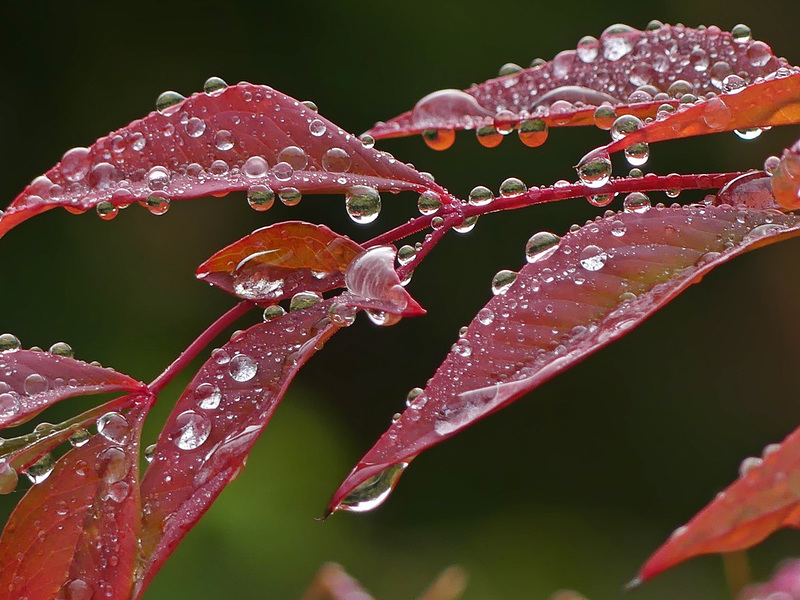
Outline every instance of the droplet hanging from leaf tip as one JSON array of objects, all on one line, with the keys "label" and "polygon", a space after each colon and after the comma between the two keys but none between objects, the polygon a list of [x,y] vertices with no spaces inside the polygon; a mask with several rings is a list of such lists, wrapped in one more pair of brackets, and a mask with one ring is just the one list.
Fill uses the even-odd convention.
[{"label": "droplet hanging from leaf tip", "polygon": [[409,463],[401,462],[389,467],[368,479],[359,485],[340,501],[334,510],[342,510],[348,512],[364,512],[372,510],[381,505],[390,495],[399,478],[407,467]]}]

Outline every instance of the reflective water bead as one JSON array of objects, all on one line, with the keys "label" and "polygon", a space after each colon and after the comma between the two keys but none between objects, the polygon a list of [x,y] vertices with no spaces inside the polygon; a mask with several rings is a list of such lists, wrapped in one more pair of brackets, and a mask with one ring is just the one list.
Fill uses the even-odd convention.
[{"label": "reflective water bead", "polygon": [[643,124],[639,118],[632,115],[627,114],[619,117],[612,124],[610,131],[612,140],[616,141],[622,139],[627,135],[641,128]]},{"label": "reflective water bead", "polygon": [[176,429],[172,433],[171,438],[177,447],[183,450],[194,450],[201,446],[209,437],[211,430],[211,422],[206,416],[191,410],[182,413],[177,416],[175,420]]},{"label": "reflective water bead", "polygon": [[219,388],[215,385],[206,382],[199,385],[196,387],[194,394],[195,399],[199,407],[205,410],[212,410],[218,408],[222,398],[222,394]]},{"label": "reflective water bead", "polygon": [[504,197],[511,197],[520,195],[527,192],[527,186],[518,178],[511,177],[504,180],[501,184],[499,188],[500,195]]},{"label": "reflective water bead", "polygon": [[616,111],[612,106],[606,105],[601,105],[596,108],[593,118],[595,126],[603,130],[610,130],[617,117]]},{"label": "reflective water bead", "polygon": [[639,142],[627,146],[624,150],[625,157],[628,163],[633,166],[640,166],[645,164],[649,158],[649,144],[646,142]]},{"label": "reflective water bead", "polygon": [[479,143],[483,146],[489,148],[493,148],[499,145],[502,141],[503,137],[496,129],[493,125],[486,125],[476,129],[476,136]]},{"label": "reflective water bead", "polygon": [[484,325],[490,325],[494,320],[494,314],[492,310],[488,308],[482,308],[478,313],[477,317],[479,322]]},{"label": "reflective water bead", "polygon": [[316,305],[322,300],[321,296],[316,292],[305,291],[299,292],[292,297],[290,301],[290,311],[306,309]]},{"label": "reflective water bead", "polygon": [[747,84],[743,78],[735,74],[730,74],[723,79],[721,87],[722,92],[728,94],[738,94],[746,88]]},{"label": "reflective water bead", "polygon": [[515,74],[520,72],[523,70],[521,66],[517,64],[509,62],[502,65],[498,71],[498,77],[502,77]]},{"label": "reflective water bead", "polygon": [[[62,589],[64,600],[92,600],[94,593],[93,587],[88,583],[82,579],[73,579],[65,584]],[[61,594],[58,598],[62,598]]]},{"label": "reflective water bead", "polygon": [[493,122],[496,130],[502,135],[509,135],[514,129],[515,121],[517,120],[517,116],[510,110],[505,109],[499,111],[495,116]]},{"label": "reflective water bead", "polygon": [[300,191],[296,188],[292,187],[287,187],[279,190],[278,194],[279,198],[284,205],[289,206],[296,206],[302,199],[302,195]]},{"label": "reflective water bead", "polygon": [[623,207],[625,212],[643,213],[648,211],[651,207],[651,203],[649,197],[643,193],[639,192],[630,192],[625,198],[623,202]]},{"label": "reflective water bead", "polygon": [[305,100],[300,103],[302,104],[306,107],[314,112],[318,112],[318,105],[314,102],[310,100]]},{"label": "reflective water bead", "polygon": [[730,122],[732,117],[730,108],[727,106],[722,98],[716,96],[707,100],[704,105],[703,114],[703,120],[711,129],[721,129],[727,126]]},{"label": "reflective water bead", "polygon": [[491,283],[491,290],[494,295],[505,294],[512,285],[517,280],[517,272],[510,270],[500,270],[494,276]]},{"label": "reflective water bead", "polygon": [[23,386],[25,393],[30,396],[40,394],[47,392],[50,387],[49,381],[39,373],[30,373],[25,379]]},{"label": "reflective water bead", "polygon": [[16,489],[18,482],[18,476],[16,471],[5,459],[0,459],[0,495],[5,495],[11,493]]},{"label": "reflective water bead", "polygon": [[346,193],[346,209],[347,213],[352,220],[359,224],[365,224],[373,222],[377,219],[381,210],[381,199],[378,190],[373,187],[368,186],[358,185],[348,189]]},{"label": "reflective water bead", "polygon": [[305,169],[308,163],[308,157],[305,151],[301,148],[297,146],[288,146],[279,153],[277,158],[279,162],[283,162],[288,164],[295,170],[301,170]]},{"label": "reflective water bead", "polygon": [[287,162],[282,161],[277,163],[272,169],[271,171],[274,177],[279,181],[286,181],[290,179],[294,174],[294,170],[292,166]]},{"label": "reflective water bead", "polygon": [[440,197],[435,191],[427,190],[420,195],[417,203],[419,212],[423,215],[430,215],[436,213],[441,207]]},{"label": "reflective water bead", "polygon": [[526,244],[525,251],[526,260],[530,263],[540,261],[548,257],[554,253],[560,242],[561,238],[557,235],[547,231],[541,231],[530,237]]},{"label": "reflective water bead", "polygon": [[328,150],[322,157],[322,166],[327,172],[340,173],[346,172],[350,169],[351,163],[351,156],[343,149],[335,147]]},{"label": "reflective water bead", "polygon": [[598,55],[599,51],[599,41],[593,36],[588,35],[581,38],[578,43],[576,50],[578,58],[585,63],[590,63],[594,61]]},{"label": "reflective water bead", "polygon": [[234,146],[234,137],[231,131],[225,130],[219,130],[215,135],[215,145],[218,150],[222,151],[226,151],[231,150]]},{"label": "reflective water bead", "polygon": [[48,351],[52,354],[69,358],[74,358],[74,350],[70,345],[65,342],[56,342],[50,347]]},{"label": "reflective water bead", "polygon": [[444,224],[444,219],[441,217],[437,216],[432,218],[430,225],[432,229],[437,230],[441,228]]},{"label": "reflective water bead", "polygon": [[245,176],[252,179],[266,177],[269,167],[267,162],[262,156],[252,156],[246,160],[242,168],[242,170]]},{"label": "reflective water bead", "polygon": [[0,417],[5,418],[12,417],[18,413],[20,409],[19,398],[18,393],[11,391],[9,392],[0,393]]},{"label": "reflective water bead", "polygon": [[272,305],[265,308],[263,312],[263,319],[265,322],[282,316],[287,312],[279,305]]},{"label": "reflective water bead", "polygon": [[474,216],[467,217],[460,223],[453,226],[454,231],[464,234],[469,232],[473,230],[478,220],[478,215],[472,215]]},{"label": "reflective water bead", "polygon": [[532,68],[540,67],[546,64],[547,62],[545,59],[536,57],[538,58],[533,58],[529,66]]},{"label": "reflective water bead", "polygon": [[384,311],[376,309],[367,309],[366,313],[370,321],[375,325],[385,327],[394,325],[402,319],[401,315],[394,314]]},{"label": "reflective water bead", "polygon": [[82,428],[76,430],[69,438],[69,443],[74,447],[81,447],[87,443],[91,437],[91,433],[86,429]]},{"label": "reflective water bead", "polygon": [[632,179],[643,178],[644,175],[641,169],[635,167],[629,170],[628,177]]},{"label": "reflective water bead", "polygon": [[594,206],[599,207],[604,207],[612,202],[616,194],[614,193],[603,193],[599,194],[594,194],[587,196],[587,200]]},{"label": "reflective water bead", "polygon": [[717,61],[710,67],[709,71],[711,78],[712,85],[718,88],[722,88],[722,83],[725,77],[732,73],[732,70],[730,64],[724,61]]},{"label": "reflective water bead", "polygon": [[615,220],[611,226],[611,232],[614,237],[620,237],[624,236],[627,231],[627,227],[623,222],[619,220]]},{"label": "reflective water bead", "polygon": [[360,136],[359,137],[362,143],[365,148],[370,149],[375,146],[375,139],[370,135],[365,133]]},{"label": "reflective water bead", "polygon": [[694,89],[693,85],[689,82],[683,79],[679,79],[672,82],[668,88],[667,91],[668,96],[675,98],[679,98],[683,95],[693,93]]},{"label": "reflective water bead", "polygon": [[211,95],[215,95],[221,93],[228,85],[223,79],[215,76],[212,76],[207,79],[204,84],[203,89],[206,94]]},{"label": "reflective water bead", "polygon": [[487,205],[494,200],[494,194],[485,186],[480,185],[473,188],[470,192],[468,198],[469,204],[476,206],[482,206]]},{"label": "reflective water bead", "polygon": [[143,453],[145,460],[149,463],[151,463],[155,455],[157,447],[157,444],[150,444],[145,448]]},{"label": "reflective water bead", "polygon": [[424,391],[422,388],[416,387],[410,390],[407,395],[406,400],[406,406],[413,409],[419,409],[423,407],[426,403],[423,395]]},{"label": "reflective water bead", "polygon": [[548,138],[549,132],[547,123],[542,119],[528,119],[519,123],[518,128],[518,135],[521,142],[528,147],[537,147],[542,145]]},{"label": "reflective water bead", "polygon": [[25,474],[34,485],[41,483],[47,479],[52,472],[55,466],[55,462],[53,456],[49,453],[47,453],[24,471]]},{"label": "reflective water bead", "polygon": [[355,321],[358,311],[357,307],[346,304],[335,303],[331,305],[329,312],[329,317],[332,323],[341,327],[346,327],[352,325]]},{"label": "reflective water bead", "polygon": [[766,158],[763,165],[764,171],[771,175],[773,175],[780,164],[780,158],[774,155]]},{"label": "reflective water bead", "polygon": [[658,20],[651,20],[647,25],[645,28],[646,31],[654,31],[660,29],[664,27],[664,23]]},{"label": "reflective water bead", "polygon": [[190,137],[194,138],[198,138],[204,133],[206,129],[206,125],[205,121],[201,119],[196,117],[192,117],[186,122],[185,127],[187,133]]},{"label": "reflective water bead", "polygon": [[763,42],[759,41],[755,41],[749,46],[746,53],[748,60],[753,67],[762,67],[766,65],[772,57],[772,53],[769,46]]},{"label": "reflective water bead", "polygon": [[230,360],[228,368],[229,373],[234,380],[238,382],[246,382],[254,378],[258,369],[258,365],[254,359],[245,354],[237,354]]},{"label": "reflective water bead", "polygon": [[313,119],[309,124],[309,131],[313,137],[319,137],[324,135],[327,130],[327,126],[322,120],[318,119]]},{"label": "reflective water bead", "polygon": [[604,250],[597,246],[593,245],[588,245],[581,251],[580,258],[580,265],[588,271],[593,272],[602,269],[608,259],[608,255]]},{"label": "reflective water bead", "polygon": [[427,129],[422,132],[422,139],[429,148],[439,151],[446,150],[452,146],[456,137],[456,132],[453,130],[449,130]]},{"label": "reflective water bead", "polygon": [[73,182],[82,180],[88,173],[91,166],[89,149],[84,147],[77,147],[69,150],[63,155],[60,164],[62,173],[67,180]]},{"label": "reflective water bead", "polygon": [[116,217],[119,212],[119,208],[110,201],[102,201],[96,205],[96,211],[99,217],[103,220],[110,220]]},{"label": "reflective water bead", "polygon": [[411,262],[416,256],[416,250],[413,246],[407,245],[403,245],[398,249],[397,256],[397,260],[400,265],[405,265]]},{"label": "reflective water bead", "polygon": [[743,460],[740,464],[739,469],[739,476],[742,478],[746,477],[751,471],[763,465],[763,461],[761,458],[753,457],[748,457]]},{"label": "reflective water bead", "polygon": [[178,92],[172,91],[165,91],[160,94],[157,99],[155,105],[157,111],[162,114],[167,115],[172,114],[176,109],[177,105],[184,101],[186,98]]},{"label": "reflective water bead", "polygon": [[98,433],[111,442],[117,444],[123,444],[127,441],[130,430],[130,426],[127,420],[124,416],[117,412],[112,411],[105,414],[98,419],[97,424]]},{"label": "reflective water bead", "polygon": [[269,210],[274,205],[275,194],[271,187],[259,184],[250,186],[247,191],[247,200],[250,207],[257,211],[261,212]]},{"label": "reflective water bead", "polygon": [[151,214],[159,216],[164,214],[168,211],[170,204],[170,199],[154,194],[147,197],[144,204],[147,209]]},{"label": "reflective water bead", "polygon": [[740,138],[744,140],[751,140],[759,137],[762,133],[762,129],[755,127],[754,128],[740,129],[734,130],[734,133]]},{"label": "reflective water bead", "polygon": [[603,48],[603,54],[605,58],[611,61],[616,61],[630,53],[633,49],[633,39],[630,34],[636,33],[636,30],[629,26],[624,24],[614,24],[605,29],[601,36],[601,41]]},{"label": "reflective water bead", "polygon": [[598,188],[603,186],[608,183],[612,170],[612,164],[608,154],[596,155],[592,156],[592,152],[580,161],[576,169],[581,182],[591,188]]},{"label": "reflective water bead", "polygon": [[12,334],[8,333],[3,333],[0,337],[0,352],[19,350],[21,347],[21,343],[19,339]]},{"label": "reflective water bead", "polygon": [[752,40],[752,34],[751,30],[747,25],[743,24],[736,24],[731,30],[731,35],[734,41],[741,44],[748,42]]}]

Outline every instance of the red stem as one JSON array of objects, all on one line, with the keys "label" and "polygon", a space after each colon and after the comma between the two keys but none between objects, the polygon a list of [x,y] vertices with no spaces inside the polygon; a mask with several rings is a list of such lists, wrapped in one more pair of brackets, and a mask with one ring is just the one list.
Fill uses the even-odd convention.
[{"label": "red stem", "polygon": [[179,373],[210,343],[224,330],[249,311],[254,305],[248,301],[242,301],[221,316],[204,331],[155,379],[147,386],[154,397]]}]

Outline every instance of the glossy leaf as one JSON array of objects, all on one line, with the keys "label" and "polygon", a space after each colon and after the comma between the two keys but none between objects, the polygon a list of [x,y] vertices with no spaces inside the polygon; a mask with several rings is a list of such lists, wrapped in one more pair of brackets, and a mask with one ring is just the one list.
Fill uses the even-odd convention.
[{"label": "glossy leaf", "polygon": [[[530,122],[517,128],[522,140],[528,145],[538,145],[545,140],[548,127],[588,125],[595,124],[594,114],[597,106],[606,103],[614,107],[617,115],[632,114],[642,119],[655,116],[659,106],[667,100],[675,105],[678,92],[689,92],[699,97],[711,92],[720,93],[726,75],[735,74],[748,83],[788,66],[785,60],[776,58],[765,43],[746,39],[737,41],[714,25],[703,30],[667,25],[648,31],[638,31],[624,25],[611,25],[598,39],[588,36],[582,39],[575,50],[562,51],[547,63],[487,81],[464,91],[442,90],[431,94],[420,100],[412,110],[385,123],[378,123],[369,133],[376,138],[394,137],[432,130],[442,131],[488,127],[486,145],[494,145],[515,126],[526,121]],[[655,93],[664,93],[663,97],[654,98]],[[607,129],[610,123],[600,125]]]},{"label": "glossy leaf", "polygon": [[299,291],[327,291],[344,285],[344,272],[355,257],[364,250],[361,246],[347,237],[337,234],[325,226],[295,221],[274,224],[257,230],[216,253],[198,268],[196,277],[239,297],[254,301],[273,301],[290,296]]},{"label": "glossy leaf", "polygon": [[19,349],[0,353],[0,429],[24,423],[49,406],[64,399],[82,395],[110,392],[141,392],[145,388],[144,384],[111,369],[93,365],[67,357],[44,352]]},{"label": "glossy leaf", "polygon": [[792,210],[800,208],[800,139],[792,147],[784,150],[779,162],[774,171],[772,181],[772,190],[776,198],[781,205]]},{"label": "glossy leaf", "polygon": [[[333,496],[329,509],[361,510],[370,506],[365,499],[388,491],[404,468],[417,454],[513,401],[630,330],[710,270],[741,252],[799,234],[800,217],[777,212],[740,207],[700,205],[670,208],[649,208],[641,204],[635,212],[621,212],[588,224],[557,241],[547,233],[533,245],[531,261],[516,275],[506,272],[506,291],[497,294],[475,317],[420,395],[409,398],[409,407],[359,462]],[[761,177],[761,187],[769,190],[769,178]],[[730,188],[725,196],[738,197]]]},{"label": "glossy leaf", "polygon": [[188,531],[209,507],[224,487],[239,474],[252,446],[265,427],[297,371],[337,329],[328,316],[335,300],[327,300],[309,308],[292,312],[250,328],[212,354],[181,396],[158,439],[155,454],[142,482],[143,523],[142,530],[142,568],[139,573],[134,597],[140,597],[152,577]]},{"label": "glossy leaf", "polygon": [[142,411],[129,413],[127,418],[117,414],[112,430],[94,436],[85,445],[71,450],[61,458],[48,478],[32,487],[13,512],[0,539],[0,600],[51,600],[56,597],[77,598],[105,598],[123,600],[127,598],[132,583],[139,517],[138,453]]},{"label": "glossy leaf", "polygon": [[104,201],[118,207],[150,198],[151,209],[159,214],[168,206],[163,200],[188,199],[250,189],[253,185],[267,195],[292,188],[301,193],[342,193],[359,184],[393,192],[405,190],[431,190],[446,196],[442,188],[412,168],[385,153],[364,145],[360,139],[346,132],[305,105],[267,86],[242,83],[212,94],[198,93],[162,113],[156,112],[98,140],[89,148],[74,148],[66,153],[59,164],[31,183],[12,203],[0,221],[0,236],[24,220],[51,208],[62,206],[74,212],[86,211]]}]

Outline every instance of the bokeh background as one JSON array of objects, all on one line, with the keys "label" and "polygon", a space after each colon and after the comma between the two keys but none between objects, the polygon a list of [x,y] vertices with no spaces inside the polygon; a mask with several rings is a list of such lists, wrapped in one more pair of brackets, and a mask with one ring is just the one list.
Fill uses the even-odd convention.
[{"label": "bokeh background", "polygon": [[[338,515],[323,524],[314,521],[343,476],[386,427],[410,388],[426,381],[458,333],[489,297],[489,279],[499,268],[519,268],[527,236],[541,229],[562,232],[599,212],[581,200],[484,219],[471,234],[449,236],[418,272],[409,288],[430,314],[383,330],[363,320],[334,338],[299,376],[249,460],[248,466],[181,545],[148,591],[147,600],[298,598],[322,561],[339,561],[380,600],[413,599],[447,564],[462,564],[472,577],[465,599],[547,598],[557,588],[575,588],[594,600],[623,597],[621,588],[651,551],[735,477],[740,460],[783,438],[800,423],[796,361],[800,353],[799,240],[757,251],[715,271],[631,334],[513,405],[417,459],[388,503],[370,515]],[[730,27],[741,21],[794,63],[800,62],[797,34],[800,4],[777,0],[562,2],[358,2],[196,1],[190,2],[6,2],[0,21],[0,196],[3,206],[72,146],[84,145],[150,111],[161,90],[194,93],[210,75],[269,84],[300,99],[314,99],[323,114],[354,133],[411,107],[418,98],[437,88],[467,86],[495,75],[500,64],[549,57],[617,21],[643,28],[650,19]],[[68,341],[82,359],[99,361],[149,381],[233,301],[192,278],[195,267],[217,249],[263,224],[287,218],[313,219],[362,240],[415,212],[413,196],[386,196],[382,218],[369,227],[350,224],[340,197],[307,197],[295,210],[280,206],[264,214],[249,210],[241,194],[176,204],[158,219],[135,206],[110,222],[53,211],[24,224],[0,241],[0,330],[15,332],[26,346]],[[495,189],[509,175],[540,185],[575,176],[572,167],[584,152],[607,138],[601,131],[556,130],[542,149],[527,149],[514,138],[489,151],[463,133],[448,153],[433,153],[417,138],[379,144],[463,196],[478,183]],[[746,143],[730,134],[655,146],[647,169],[662,173],[756,168],[800,135],[787,127]],[[719,556],[693,560],[627,596],[643,600],[727,598]],[[781,557],[800,554],[800,533],[783,531],[750,553],[757,577],[765,578]],[[165,391],[145,433],[150,444],[190,372]],[[80,400],[45,413],[54,422],[94,402]],[[0,499],[0,518],[4,521],[21,492]]]}]

